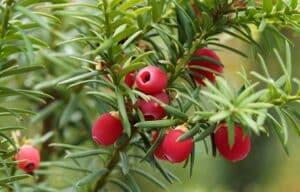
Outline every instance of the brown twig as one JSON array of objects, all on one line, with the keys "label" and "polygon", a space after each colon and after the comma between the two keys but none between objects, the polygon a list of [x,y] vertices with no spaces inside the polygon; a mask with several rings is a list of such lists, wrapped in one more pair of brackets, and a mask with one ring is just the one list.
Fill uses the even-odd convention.
[{"label": "brown twig", "polygon": [[123,150],[129,145],[131,140],[135,134],[136,133],[136,129],[134,129],[132,134],[124,143],[117,147],[115,149],[113,152],[110,160],[105,168],[108,170],[105,174],[101,176],[99,180],[97,182],[94,191],[95,192],[99,191],[105,184],[107,179],[111,173],[112,171],[116,166],[119,162],[119,152]]}]

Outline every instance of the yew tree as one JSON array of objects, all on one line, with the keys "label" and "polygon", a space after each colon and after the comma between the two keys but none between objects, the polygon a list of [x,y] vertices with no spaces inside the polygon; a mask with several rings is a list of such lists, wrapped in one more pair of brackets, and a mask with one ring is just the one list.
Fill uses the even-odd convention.
[{"label": "yew tree", "polygon": [[[110,191],[114,190],[138,192],[142,190],[135,178],[144,177],[166,191],[166,182],[173,183],[180,179],[164,167],[165,163],[176,164],[181,163],[190,173],[191,179],[196,159],[199,154],[197,147],[204,146],[210,157],[235,163],[248,157],[253,143],[252,138],[275,131],[284,151],[288,154],[288,132],[300,136],[300,76],[293,76],[293,68],[298,62],[292,60],[291,49],[295,44],[283,31],[288,30],[298,35],[300,28],[300,12],[298,0],[266,0],[260,1],[246,0],[53,0],[2,0],[0,4],[0,98],[1,140],[0,153],[1,170],[0,185],[2,191]],[[245,63],[239,73],[230,73],[243,81],[238,90],[223,75],[227,66],[222,62],[221,51],[231,55],[235,54],[260,64],[260,70],[253,71]],[[247,44],[249,51],[244,51],[223,42],[224,34]],[[258,33],[266,33],[268,38],[280,41],[278,45],[270,43],[263,45],[254,35]],[[51,182],[57,169],[63,170],[63,186],[59,187]],[[144,170],[140,165],[152,167],[153,172],[160,172],[160,177]],[[275,66],[281,69],[280,76],[272,76]],[[276,60],[269,63],[268,57],[272,57]]]}]

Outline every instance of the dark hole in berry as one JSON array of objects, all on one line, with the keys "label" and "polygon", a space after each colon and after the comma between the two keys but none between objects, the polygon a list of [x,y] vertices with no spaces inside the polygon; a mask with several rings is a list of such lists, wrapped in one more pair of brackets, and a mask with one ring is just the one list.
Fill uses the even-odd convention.
[{"label": "dark hole in berry", "polygon": [[144,72],[142,75],[142,81],[143,83],[147,83],[149,80],[150,82],[151,76],[149,72]]},{"label": "dark hole in berry", "polygon": [[30,172],[35,168],[35,164],[33,163],[28,163],[25,167],[26,170]]},{"label": "dark hole in berry", "polygon": [[146,114],[145,116],[144,114],[144,118],[146,121],[150,121],[155,120],[155,117],[153,115]]}]

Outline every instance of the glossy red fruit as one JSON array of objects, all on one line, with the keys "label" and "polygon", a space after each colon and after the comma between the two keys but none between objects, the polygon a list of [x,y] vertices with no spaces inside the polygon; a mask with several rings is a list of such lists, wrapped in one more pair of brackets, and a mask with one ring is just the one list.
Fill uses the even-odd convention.
[{"label": "glossy red fruit", "polygon": [[129,72],[127,75],[126,73],[125,79],[126,80],[124,80],[128,87],[132,88],[134,84],[135,80],[135,71],[133,71]]},{"label": "glossy red fruit", "polygon": [[[206,77],[209,81],[214,82],[215,82],[215,73],[223,73],[223,66],[217,64],[206,60],[192,60],[194,61],[190,61],[188,65],[191,71],[195,73],[196,74],[192,74],[192,75],[196,82],[197,82],[200,84],[205,85],[204,81],[203,81]],[[204,56],[212,59],[218,62],[221,62],[220,58],[219,58],[215,52],[210,49],[206,48],[201,48],[194,53],[194,56],[200,57],[198,56]],[[206,68],[209,70],[202,69],[198,69],[191,67],[193,66],[197,66]]]},{"label": "glossy red fruit", "polygon": [[193,140],[190,138],[186,140],[181,142],[176,140],[185,133],[183,130],[179,129],[173,129],[166,134],[161,144],[162,146],[161,152],[164,154],[164,158],[168,160],[169,162],[174,163],[179,163],[187,159],[191,152],[193,147]]},{"label": "glossy red fruit", "polygon": [[97,144],[107,146],[111,145],[117,141],[122,134],[123,130],[123,128],[118,112],[109,112],[111,113],[106,113],[100,116],[96,121],[93,126],[92,131],[92,136],[94,140]]},{"label": "glossy red fruit", "polygon": [[[158,103],[153,100],[146,101],[141,99],[138,102],[138,106],[142,113],[143,113],[145,120],[157,120],[161,119],[166,116],[166,112]],[[169,99],[168,95],[164,92],[159,93],[154,95],[152,95],[161,101],[166,104],[169,104]]]},{"label": "glossy red fruit", "polygon": [[145,93],[150,94],[154,94],[162,92],[166,87],[167,83],[167,75],[163,70],[158,67],[154,66],[147,66],[139,71],[136,77],[136,78],[135,82],[138,89]]},{"label": "glossy red fruit", "polygon": [[228,131],[227,124],[223,123],[218,126],[216,131],[214,135],[214,140],[216,147],[222,156],[228,160],[232,162],[236,162],[241,160],[245,158],[248,154],[250,152],[251,146],[251,141],[249,135],[245,135],[243,132],[242,128],[237,125],[234,126],[235,137],[234,138],[234,143],[232,147],[231,148],[229,144]]},{"label": "glossy red fruit", "polygon": [[32,146],[28,145],[23,145],[20,149],[18,153],[15,155],[15,159],[16,161],[20,161],[18,164],[19,169],[20,169],[27,173],[31,173],[35,170],[38,169],[40,161],[40,155],[39,150]]},{"label": "glossy red fruit", "polygon": [[[154,156],[158,158],[159,159],[163,160],[167,160],[165,155],[164,154],[163,148],[161,144],[153,151]],[[152,131],[152,140],[151,144],[155,144],[154,143],[158,137],[159,136],[159,132],[157,131]]]}]

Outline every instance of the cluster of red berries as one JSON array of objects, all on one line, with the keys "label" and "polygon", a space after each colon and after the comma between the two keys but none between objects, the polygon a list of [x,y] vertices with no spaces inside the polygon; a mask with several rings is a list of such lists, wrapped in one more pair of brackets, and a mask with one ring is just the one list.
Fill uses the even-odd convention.
[{"label": "cluster of red berries", "polygon": [[[139,90],[156,98],[166,104],[169,104],[169,97],[164,90],[166,88],[168,80],[167,74],[161,69],[155,66],[148,66],[139,71],[135,78],[135,70],[126,75],[124,80],[128,87],[132,88],[135,83]],[[153,152],[157,159],[166,160],[172,163],[178,163],[187,159],[193,148],[193,139],[190,138],[183,141],[178,141],[178,138],[184,134],[188,129],[184,126],[179,126],[174,129],[168,130],[159,146]],[[229,146],[228,135],[228,128],[226,124],[222,122],[216,129],[214,136],[214,141],[217,148],[224,158],[233,162],[244,159],[249,153],[251,146],[250,137],[244,134],[242,128],[237,125],[234,128],[235,137],[233,146]],[[100,116],[95,123],[92,129],[92,136],[97,144],[106,146],[114,144],[120,137],[123,132],[123,126],[119,116],[118,112],[110,112]],[[207,79],[212,82],[215,82],[215,73],[223,73],[223,66],[218,64],[221,60],[213,51],[207,48],[201,48],[195,52],[194,57],[208,57],[216,62],[212,62],[204,59],[199,59],[193,60],[188,63],[189,70],[192,72],[192,76],[198,84],[205,85],[203,80]],[[18,161],[18,167],[26,173],[31,173],[39,167],[40,157],[39,151],[34,146],[24,145],[15,156],[15,160]],[[158,120],[166,117],[166,112],[158,103],[153,100],[146,101],[141,98],[138,102],[138,107],[143,114],[145,120]],[[152,134],[152,143],[156,142],[159,133],[155,130]],[[240,1],[234,1],[234,6],[246,7],[246,5]],[[201,16],[201,12],[194,3],[193,6],[197,16]]]},{"label": "cluster of red berries", "polygon": [[[163,70],[158,67],[152,66],[148,66],[139,71],[136,78],[135,82],[138,89],[143,92],[147,94],[151,95],[166,104],[169,104],[169,99],[168,95],[164,92],[165,87],[166,89],[168,79],[167,75]],[[143,113],[145,121],[146,120],[157,120],[161,119],[166,116],[166,112],[158,103],[153,100],[147,101],[140,99],[138,102],[138,106],[142,113]]]},{"label": "cluster of red berries", "polygon": [[[132,88],[134,84],[138,89],[144,93],[152,96],[166,104],[170,103],[168,94],[165,91],[168,81],[168,76],[161,68],[154,66],[148,66],[140,70],[135,76],[135,72],[131,72],[125,76],[125,83]],[[169,129],[163,137],[162,141],[154,151],[154,155],[159,159],[168,161],[172,163],[178,163],[187,159],[193,148],[193,139],[191,138],[182,141],[178,141],[178,138],[184,134],[188,129],[182,125],[173,129]],[[229,145],[228,136],[228,132],[226,124],[222,123],[216,129],[214,136],[214,141],[218,150],[227,160],[235,162],[246,157],[250,150],[251,145],[249,136],[243,134],[243,130],[237,125],[235,127],[235,135],[233,147]],[[203,80],[207,79],[212,82],[215,82],[215,75],[218,74],[223,73],[223,67],[219,58],[215,52],[207,48],[201,48],[194,53],[195,60],[193,60],[188,63],[188,67],[195,81],[201,85],[205,85]],[[92,137],[97,144],[107,146],[114,144],[119,139],[123,132],[123,126],[118,112],[111,112],[101,115],[96,121],[92,129]],[[163,118],[167,115],[166,112],[162,106],[152,99],[146,101],[140,98],[136,105],[143,114],[146,121],[153,120],[159,120]],[[155,130],[152,135],[152,144],[156,141],[158,134]]]},{"label": "cluster of red berries", "polygon": [[[152,66],[148,66],[139,71],[134,80],[132,81],[133,76],[134,73],[131,73],[129,77],[128,74],[125,78],[125,82],[129,87],[133,87],[133,82],[136,84],[137,88],[147,94],[149,94],[167,104],[169,104],[169,98],[167,94],[163,91],[167,84],[167,74],[163,70],[158,67]],[[95,123],[92,129],[92,135],[97,144],[106,146],[111,145],[116,142],[123,132],[123,128],[118,112],[112,112],[101,115]],[[138,102],[138,107],[144,115],[145,120],[157,120],[161,119],[166,116],[166,112],[158,103],[153,100],[146,101],[141,98]]]},{"label": "cluster of red berries", "polygon": [[[246,157],[250,151],[251,147],[251,143],[249,135],[244,134],[242,128],[236,124],[234,127],[234,141],[232,146],[229,145],[228,132],[228,128],[225,123],[221,123],[221,124],[217,126],[216,131],[214,135],[214,142],[218,150],[223,157],[229,161],[234,162],[240,161]],[[168,130],[162,141],[159,145],[154,151],[154,155],[159,159],[168,161],[172,163],[178,163],[183,161],[187,159],[191,152],[193,148],[193,139],[190,138],[180,142],[178,140],[187,130],[185,126],[179,126],[172,130]],[[154,131],[152,135],[152,143],[154,143],[158,136],[158,132]]]},{"label": "cluster of red berries", "polygon": [[28,145],[23,145],[15,156],[15,160],[18,161],[18,165],[19,169],[20,169],[27,173],[31,173],[35,170],[38,169],[40,161],[40,155],[39,150],[32,146]]}]

